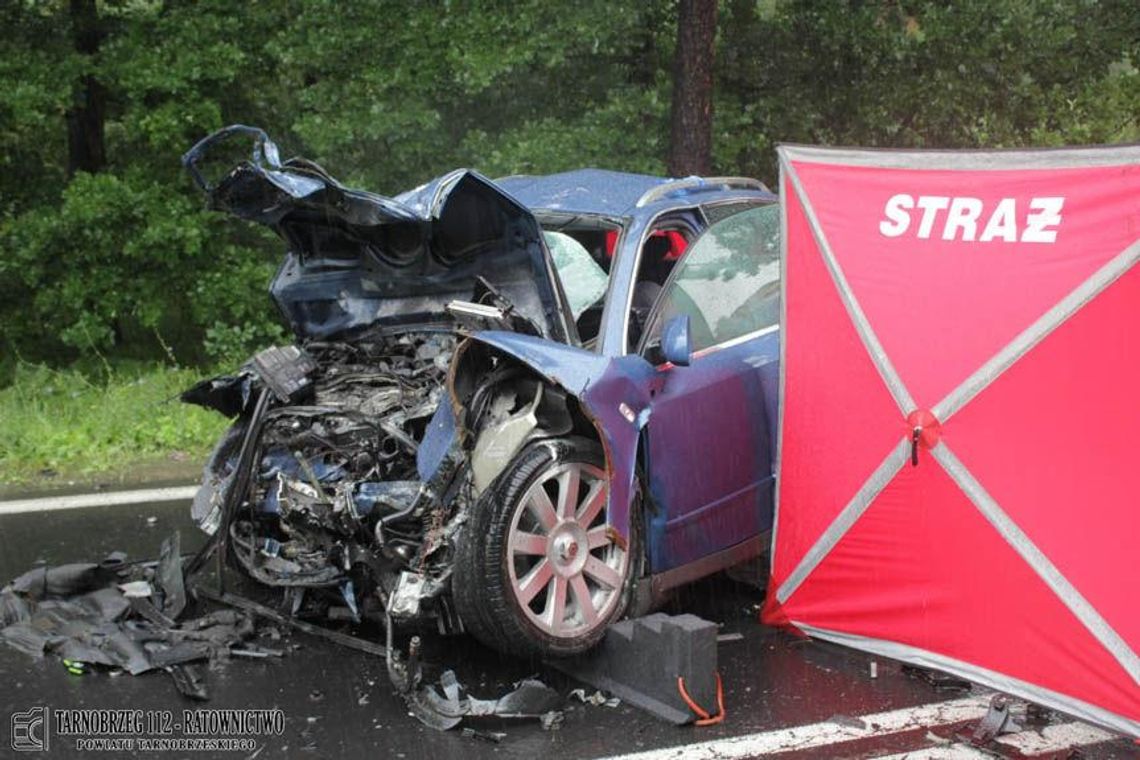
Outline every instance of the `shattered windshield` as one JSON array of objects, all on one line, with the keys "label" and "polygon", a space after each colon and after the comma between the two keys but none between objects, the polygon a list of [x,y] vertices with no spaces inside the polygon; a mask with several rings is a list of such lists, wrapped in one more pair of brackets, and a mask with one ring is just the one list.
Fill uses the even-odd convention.
[{"label": "shattered windshield", "polygon": [[583,245],[571,236],[560,232],[544,231],[544,237],[573,314],[575,321],[591,306],[598,302],[604,295],[607,287],[608,277],[605,271],[595,261]]}]

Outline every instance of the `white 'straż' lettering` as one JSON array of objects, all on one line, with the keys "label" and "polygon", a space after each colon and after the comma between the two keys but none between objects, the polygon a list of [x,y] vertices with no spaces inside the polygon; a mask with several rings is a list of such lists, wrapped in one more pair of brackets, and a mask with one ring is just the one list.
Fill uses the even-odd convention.
[{"label": "white 'stra\u017c' lettering", "polygon": [[989,242],[998,238],[1006,242],[1017,242],[1016,201],[1012,198],[1003,198],[998,204],[986,225],[979,239],[982,242]]},{"label": "white 'stra\u017c' lettering", "polygon": [[905,233],[910,224],[910,218],[908,210],[914,208],[914,202],[912,196],[905,194],[897,194],[888,199],[883,212],[887,218],[879,223],[880,233],[887,237],[897,237]]},{"label": "white 'stra\u017c' lettering", "polygon": [[[922,209],[922,216],[914,236],[920,239],[930,239],[942,211],[947,211],[942,220],[941,239],[945,241],[990,242],[1055,243],[1061,221],[1065,197],[1037,197],[1029,199],[1024,221],[1018,218],[1018,201],[1014,198],[1000,198],[982,226],[981,222],[985,211],[985,203],[979,198],[965,196],[957,197],[920,195],[916,198],[908,194],[895,194],[888,199],[884,207],[884,218],[879,223],[879,232],[886,237],[901,237],[911,228],[911,209]],[[1025,224],[1018,234],[1021,220]],[[980,224],[982,229],[979,237],[978,232]]]},{"label": "white 'stra\u017c' lettering", "polygon": [[977,230],[977,223],[984,207],[981,199],[969,197],[954,197],[951,202],[942,234],[942,240],[954,240],[961,229],[963,241],[974,241]]},{"label": "white 'stra\u017c' lettering", "polygon": [[1057,229],[1045,229],[1049,227],[1055,227],[1060,224],[1062,218],[1060,213],[1064,203],[1064,197],[1042,197],[1030,199],[1029,208],[1039,213],[1028,213],[1026,217],[1026,226],[1022,233],[1020,242],[1051,243],[1056,241]]},{"label": "white 'stra\u017c' lettering", "polygon": [[943,196],[920,196],[917,201],[917,206],[923,209],[924,213],[917,232],[917,237],[921,239],[929,239],[938,212],[945,209],[949,206],[950,198]]}]

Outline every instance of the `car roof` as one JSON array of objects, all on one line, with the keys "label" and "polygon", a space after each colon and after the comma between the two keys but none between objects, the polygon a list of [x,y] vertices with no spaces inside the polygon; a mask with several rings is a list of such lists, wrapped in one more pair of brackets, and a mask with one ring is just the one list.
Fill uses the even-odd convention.
[{"label": "car roof", "polygon": [[691,177],[679,180],[663,177],[590,168],[547,175],[517,175],[494,180],[497,184],[529,209],[566,213],[618,217],[632,217],[640,207],[670,198],[676,198],[676,205],[694,205],[694,196],[699,193],[702,200],[719,200],[735,197],[774,198],[762,183],[744,178],[707,178]]}]

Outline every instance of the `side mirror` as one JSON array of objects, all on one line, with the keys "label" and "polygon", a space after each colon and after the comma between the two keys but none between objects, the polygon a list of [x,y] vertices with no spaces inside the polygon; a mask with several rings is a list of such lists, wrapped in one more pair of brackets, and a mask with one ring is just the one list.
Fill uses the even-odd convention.
[{"label": "side mirror", "polygon": [[688,315],[682,314],[673,317],[666,323],[662,332],[661,347],[665,360],[676,366],[688,366],[691,360],[690,319]]}]

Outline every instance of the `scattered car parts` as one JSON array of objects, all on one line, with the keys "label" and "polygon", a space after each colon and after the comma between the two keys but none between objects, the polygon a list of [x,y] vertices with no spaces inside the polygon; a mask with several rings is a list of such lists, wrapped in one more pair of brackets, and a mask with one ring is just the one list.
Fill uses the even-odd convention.
[{"label": "scattered car parts", "polygon": [[89,664],[119,669],[134,675],[161,669],[170,672],[179,691],[195,699],[206,699],[205,672],[191,663],[223,660],[236,651],[260,651],[251,641],[256,631],[251,615],[227,608],[183,620],[187,602],[183,582],[179,538],[177,532],[164,542],[158,563],[126,563],[122,555],[112,555],[101,563],[79,563],[32,569],[0,589],[0,640],[32,656],[56,655],[75,674],[85,673]]}]

